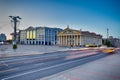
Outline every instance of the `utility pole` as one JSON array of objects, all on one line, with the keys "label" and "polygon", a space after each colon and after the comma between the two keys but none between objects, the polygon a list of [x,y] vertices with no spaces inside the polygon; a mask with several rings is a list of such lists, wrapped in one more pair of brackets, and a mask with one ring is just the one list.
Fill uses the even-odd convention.
[{"label": "utility pole", "polygon": [[107,31],[106,35],[107,37],[105,41],[105,45],[108,46],[108,39],[109,33],[109,29],[107,27]]},{"label": "utility pole", "polygon": [[13,49],[16,49],[17,47],[16,38],[16,34],[17,36],[16,30],[18,19],[22,19],[18,16],[9,16],[12,20],[14,23],[14,32],[13,45]]},{"label": "utility pole", "polygon": [[109,37],[109,29],[107,27],[107,40]]}]

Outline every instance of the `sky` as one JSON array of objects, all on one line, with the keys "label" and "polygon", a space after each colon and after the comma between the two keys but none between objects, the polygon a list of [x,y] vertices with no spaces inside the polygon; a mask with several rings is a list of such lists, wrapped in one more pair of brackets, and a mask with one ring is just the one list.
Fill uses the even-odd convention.
[{"label": "sky", "polygon": [[103,35],[103,39],[107,37],[107,27],[109,30],[109,35],[117,38],[120,37],[120,0],[0,0],[0,33],[4,33],[7,35],[7,39],[10,39],[10,33],[14,32],[13,31],[13,25],[11,22],[11,18],[10,20],[9,16],[19,16],[23,19],[20,20],[20,22],[17,27],[20,29],[25,29],[29,27],[30,26],[36,27],[41,26],[56,27],[64,29],[69,25],[70,28],[85,31],[95,32],[95,33]]}]

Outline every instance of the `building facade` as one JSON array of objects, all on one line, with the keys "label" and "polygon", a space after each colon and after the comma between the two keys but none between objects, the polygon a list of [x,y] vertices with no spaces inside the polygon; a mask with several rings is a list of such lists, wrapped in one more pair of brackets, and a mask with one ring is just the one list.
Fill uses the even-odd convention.
[{"label": "building facade", "polygon": [[87,31],[74,30],[69,28],[69,25],[67,28],[57,34],[58,40],[58,45],[61,46],[85,46],[92,45],[97,46],[102,45],[102,36],[99,34],[91,33]]},{"label": "building facade", "polygon": [[0,35],[0,42],[5,42],[6,40],[6,35],[2,33]]},{"label": "building facade", "polygon": [[44,27],[30,27],[24,30],[21,30],[20,35],[20,43],[23,44],[32,44],[35,45],[33,44],[40,45],[55,45],[57,42],[57,33],[63,29],[58,28],[54,28]]},{"label": "building facade", "polygon": [[110,37],[106,40],[110,41],[111,46],[110,44],[110,46],[115,47],[120,47],[120,39],[118,38],[113,38],[113,36],[108,36]]}]

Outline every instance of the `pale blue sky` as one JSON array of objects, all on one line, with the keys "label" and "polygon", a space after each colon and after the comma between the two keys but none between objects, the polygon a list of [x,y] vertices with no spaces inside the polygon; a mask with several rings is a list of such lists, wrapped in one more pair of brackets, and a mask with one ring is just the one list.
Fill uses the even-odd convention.
[{"label": "pale blue sky", "polygon": [[19,16],[22,18],[21,22],[19,26],[20,29],[24,29],[30,26],[43,26],[58,27],[64,29],[68,24],[72,29],[76,29],[81,30],[79,29],[85,30],[103,35],[103,37],[106,37],[106,29],[109,28],[109,34],[115,37],[116,37],[120,36],[120,0],[0,0],[0,33],[5,33],[8,37],[13,30],[12,26],[11,28],[10,18],[7,16],[13,15],[11,16],[17,15],[15,16]]}]

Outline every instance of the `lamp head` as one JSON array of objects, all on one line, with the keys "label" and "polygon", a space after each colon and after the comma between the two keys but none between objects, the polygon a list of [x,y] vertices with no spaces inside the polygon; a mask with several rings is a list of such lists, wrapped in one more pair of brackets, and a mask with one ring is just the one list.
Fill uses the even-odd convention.
[{"label": "lamp head", "polygon": [[19,16],[16,16],[16,18],[21,19]]},{"label": "lamp head", "polygon": [[13,18],[13,16],[8,16],[11,18]]}]

